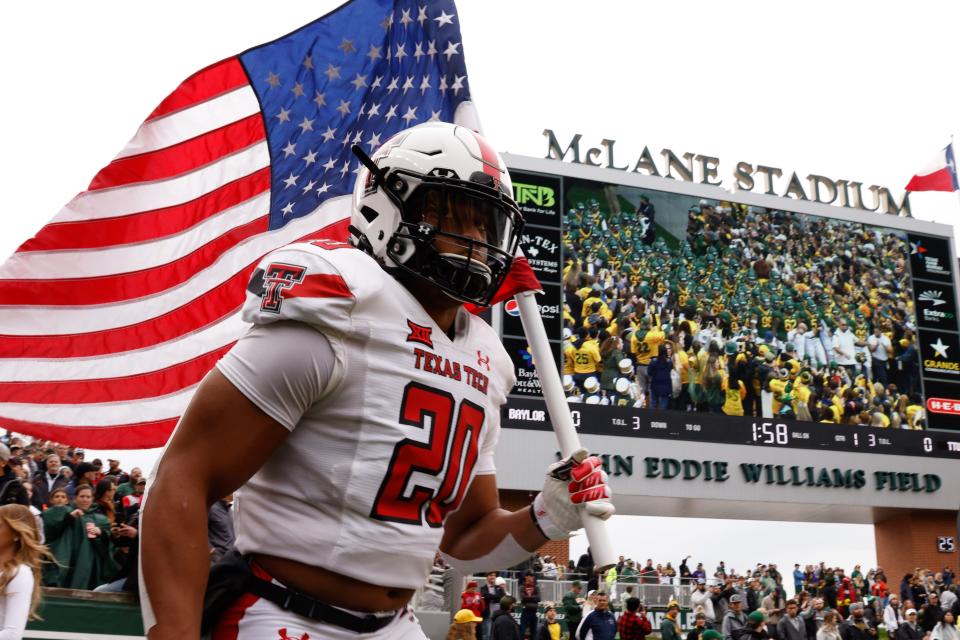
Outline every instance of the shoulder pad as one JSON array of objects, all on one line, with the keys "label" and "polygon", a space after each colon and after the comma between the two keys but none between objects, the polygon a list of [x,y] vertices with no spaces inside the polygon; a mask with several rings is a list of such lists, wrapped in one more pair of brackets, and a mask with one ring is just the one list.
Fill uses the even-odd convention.
[{"label": "shoulder pad", "polygon": [[242,315],[244,321],[261,325],[283,320],[292,320],[310,324],[322,332],[348,333],[352,325],[351,317],[356,306],[361,300],[370,300],[379,291],[384,279],[389,277],[372,258],[347,243],[318,240],[287,245],[264,256],[252,273],[247,289]]}]

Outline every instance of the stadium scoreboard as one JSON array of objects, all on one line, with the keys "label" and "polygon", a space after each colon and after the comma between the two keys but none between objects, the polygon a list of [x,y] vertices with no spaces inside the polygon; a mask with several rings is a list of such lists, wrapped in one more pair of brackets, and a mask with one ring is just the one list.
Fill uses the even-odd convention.
[{"label": "stadium scoreboard", "polygon": [[[675,264],[703,249],[703,229],[691,230],[687,216],[702,204],[773,215],[778,221],[800,220],[796,227],[826,229],[843,243],[848,257],[865,263],[882,291],[891,289],[899,319],[915,336],[915,354],[903,361],[891,357],[889,368],[904,393],[919,393],[923,430],[888,428],[797,420],[795,415],[766,417],[572,402],[570,406],[575,425],[580,433],[801,449],[850,451],[960,459],[960,326],[957,321],[956,280],[957,265],[951,227],[908,218],[748,192],[728,191],[717,187],[551,160],[507,155],[515,197],[527,223],[520,244],[544,291],[536,299],[559,366],[563,366],[564,299],[564,269],[575,256],[592,276],[618,272],[627,278],[634,254],[627,242],[622,256],[598,248],[586,265],[583,243],[572,249],[570,222],[565,214],[588,202],[597,211],[582,235],[610,239],[611,218],[631,227],[632,238],[644,236]],[[551,426],[515,302],[505,303],[502,316],[502,340],[514,363],[517,382],[503,411],[504,428],[546,430]],[[753,332],[760,342],[774,342],[773,336],[745,320],[715,335],[723,342]],[[731,293],[731,282],[755,278],[734,263],[716,288],[718,299]],[[800,255],[811,239],[798,232],[794,237],[779,237],[777,247],[790,247]],[[869,326],[871,309],[850,305],[838,313]],[[843,292],[863,285],[860,281],[832,282],[843,307]],[[708,284],[702,269],[688,273],[691,289]],[[662,274],[633,272],[639,285],[667,273],[668,265],[660,264]],[[779,309],[794,302],[786,297],[762,301]],[[843,280],[842,270],[832,262],[837,256],[818,255]],[[734,236],[758,236],[747,221]],[[721,307],[703,310],[704,319],[712,324]],[[875,265],[878,247],[891,262]],[[642,207],[654,208],[647,217],[639,215]],[[721,259],[707,249],[706,260]],[[643,290],[648,296],[660,296],[664,292]],[[856,373],[867,364],[860,358]]]}]

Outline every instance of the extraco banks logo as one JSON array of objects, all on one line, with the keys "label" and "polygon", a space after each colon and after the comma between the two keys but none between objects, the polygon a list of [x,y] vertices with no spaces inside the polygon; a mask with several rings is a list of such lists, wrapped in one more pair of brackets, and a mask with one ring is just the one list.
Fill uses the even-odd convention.
[{"label": "extraco banks logo", "polygon": [[944,309],[937,309],[948,302],[943,297],[943,290],[929,289],[924,291],[918,296],[918,300],[924,304],[922,311],[924,319],[934,321],[945,319],[955,319],[955,313]]},{"label": "extraco banks logo", "polygon": [[547,208],[556,205],[555,190],[544,186],[513,182],[516,202],[519,206],[530,205]]}]

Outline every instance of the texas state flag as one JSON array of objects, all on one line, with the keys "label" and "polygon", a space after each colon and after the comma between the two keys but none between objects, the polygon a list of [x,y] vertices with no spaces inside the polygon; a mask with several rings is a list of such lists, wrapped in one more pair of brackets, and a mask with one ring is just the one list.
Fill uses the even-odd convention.
[{"label": "texas state flag", "polygon": [[960,189],[954,152],[952,143],[941,150],[936,157],[925,168],[915,175],[905,187],[906,191],[956,191]]}]

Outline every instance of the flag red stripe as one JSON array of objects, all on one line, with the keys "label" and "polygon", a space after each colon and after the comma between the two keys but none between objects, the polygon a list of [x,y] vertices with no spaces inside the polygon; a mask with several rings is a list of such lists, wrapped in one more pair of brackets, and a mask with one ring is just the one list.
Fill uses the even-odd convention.
[{"label": "flag red stripe", "polygon": [[203,296],[165,314],[139,323],[106,330],[76,334],[29,336],[0,336],[0,357],[48,358],[89,357],[122,352],[149,347],[174,339],[200,329],[238,310],[243,302],[245,294],[244,288],[255,261]]},{"label": "flag red stripe", "polygon": [[58,381],[32,381],[0,383],[0,396],[7,402],[47,404],[76,404],[127,401],[157,397],[176,392],[198,383],[225,353],[234,345],[232,343],[198,356],[190,360],[162,369],[137,375],[102,379]]},{"label": "flag red stripe", "polygon": [[343,278],[334,274],[315,274],[307,276],[302,282],[283,292],[283,298],[304,298],[308,297],[319,298],[341,297],[348,298],[354,297]]},{"label": "flag red stripe", "polygon": [[192,201],[182,204],[140,213],[110,218],[48,224],[34,237],[22,244],[18,251],[45,251],[67,249],[95,248],[149,241],[175,234],[190,228],[207,218],[250,199],[270,188],[270,167],[266,167],[244,177],[226,184]]},{"label": "flag red stripe", "polygon": [[0,280],[0,299],[7,305],[37,305],[60,306],[107,304],[153,295],[184,283],[199,272],[211,266],[224,252],[245,240],[268,231],[269,216],[265,215],[230,230],[187,255],[166,264],[142,270],[113,275],[88,278],[45,280]]},{"label": "flag red stripe", "polygon": [[5,428],[18,433],[31,435],[69,445],[95,449],[130,449],[153,448],[163,446],[179,420],[177,417],[156,421],[105,426],[86,426],[64,425],[19,420],[2,417]]},{"label": "flag red stripe", "polygon": [[906,191],[944,191],[949,192],[954,191],[954,187],[951,174],[948,167],[944,167],[943,169],[926,175],[915,175],[910,181],[905,188]]},{"label": "flag red stripe", "polygon": [[255,114],[204,134],[157,151],[118,159],[110,163],[95,176],[88,187],[90,191],[127,185],[134,183],[170,178],[209,164],[225,156],[248,147],[266,138],[261,114]]},{"label": "flag red stripe", "polygon": [[148,116],[147,121],[178,111],[216,97],[236,88],[248,83],[246,75],[240,62],[235,56],[214,64],[194,74],[182,83]]},{"label": "flag red stripe", "polygon": [[[243,305],[246,284],[253,268],[259,261],[259,257],[220,285],[182,306],[158,317],[135,324],[102,331],[64,335],[0,336],[0,358],[16,357],[55,358],[96,356],[150,347],[174,339],[205,327],[238,310]],[[298,241],[320,238],[326,238],[342,240],[346,238],[349,219],[344,219],[301,237]]]}]

